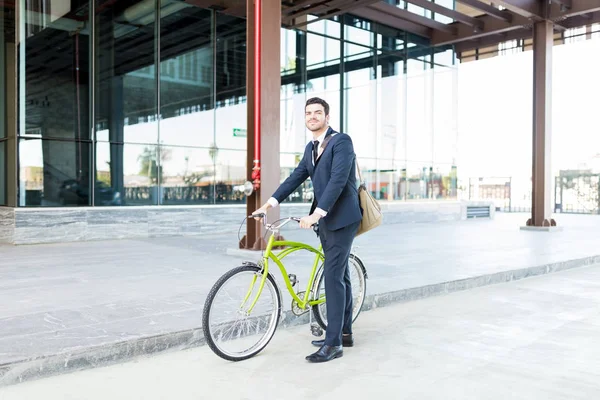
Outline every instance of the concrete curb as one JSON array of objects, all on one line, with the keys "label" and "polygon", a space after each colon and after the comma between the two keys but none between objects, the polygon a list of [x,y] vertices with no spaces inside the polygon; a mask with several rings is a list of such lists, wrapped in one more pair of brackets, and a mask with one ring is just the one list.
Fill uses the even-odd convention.
[{"label": "concrete curb", "polygon": [[[178,351],[205,345],[204,336],[201,327],[188,330],[173,332],[82,349],[80,351],[44,356],[0,364],[0,387],[60,374],[115,364],[133,360],[138,357],[170,351]],[[406,302],[495,284],[508,282],[596,264],[600,264],[600,255],[543,265],[512,270],[452,281],[367,296],[363,308],[366,311],[398,303]],[[280,329],[309,323],[309,313],[296,317],[287,310],[280,324]]]}]

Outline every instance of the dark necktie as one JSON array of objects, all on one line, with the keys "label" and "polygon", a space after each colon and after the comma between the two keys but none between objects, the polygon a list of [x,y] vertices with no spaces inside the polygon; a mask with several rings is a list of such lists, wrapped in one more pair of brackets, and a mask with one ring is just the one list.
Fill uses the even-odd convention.
[{"label": "dark necktie", "polygon": [[318,155],[318,151],[319,141],[314,141],[313,144],[313,163],[315,166],[317,161]]}]

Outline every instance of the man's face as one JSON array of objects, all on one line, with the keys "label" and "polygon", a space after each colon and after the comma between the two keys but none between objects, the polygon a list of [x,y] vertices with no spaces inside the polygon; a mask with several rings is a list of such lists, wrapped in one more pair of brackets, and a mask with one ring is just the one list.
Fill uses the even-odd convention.
[{"label": "man's face", "polygon": [[325,114],[324,107],[320,104],[311,104],[306,107],[305,111],[306,127],[311,131],[318,131],[324,128],[328,124],[329,116]]}]

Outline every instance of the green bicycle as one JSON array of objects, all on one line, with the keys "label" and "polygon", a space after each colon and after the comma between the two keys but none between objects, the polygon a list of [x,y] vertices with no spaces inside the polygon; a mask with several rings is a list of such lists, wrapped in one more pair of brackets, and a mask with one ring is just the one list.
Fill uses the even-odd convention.
[{"label": "green bicycle", "polygon": [[[324,267],[324,256],[320,245],[318,249],[305,243],[289,241],[276,241],[276,236],[282,227],[291,221],[300,222],[299,218],[292,217],[281,219],[274,223],[284,221],[276,225],[267,223],[265,214],[255,216],[263,217],[263,224],[270,235],[263,258],[257,262],[243,262],[241,266],[232,269],[219,278],[209,293],[204,306],[202,324],[205,340],[213,352],[223,359],[231,361],[240,361],[253,357],[268,345],[284,315],[282,311],[282,293],[273,275],[269,270],[269,260],[273,261],[279,268],[292,301],[290,312],[297,317],[310,312],[310,325],[313,336],[321,336],[327,327]],[[355,253],[350,253],[348,273],[352,284],[353,306],[353,322],[358,316],[365,301],[367,273],[364,264]],[[298,280],[294,274],[288,274],[282,262],[283,259],[291,254],[303,250],[316,255],[305,291],[293,292]],[[273,250],[282,246],[283,250],[276,255]],[[312,323],[312,315],[317,323]]]}]

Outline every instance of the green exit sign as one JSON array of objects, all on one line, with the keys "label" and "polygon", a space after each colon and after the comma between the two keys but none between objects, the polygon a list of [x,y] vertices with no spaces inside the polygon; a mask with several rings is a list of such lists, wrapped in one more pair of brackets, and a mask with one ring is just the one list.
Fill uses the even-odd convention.
[{"label": "green exit sign", "polygon": [[234,128],[233,131],[233,136],[236,137],[247,137],[247,131],[246,129],[242,129]]}]

